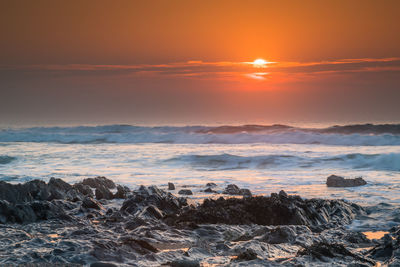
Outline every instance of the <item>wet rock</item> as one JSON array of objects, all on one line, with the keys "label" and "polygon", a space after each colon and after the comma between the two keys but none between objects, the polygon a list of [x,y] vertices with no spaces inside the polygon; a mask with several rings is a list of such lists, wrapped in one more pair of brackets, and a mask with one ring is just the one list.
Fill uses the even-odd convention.
[{"label": "wet rock", "polygon": [[172,267],[200,267],[200,265],[199,261],[193,260],[176,260],[171,262],[168,264]]},{"label": "wet rock", "polygon": [[242,195],[248,197],[252,196],[251,191],[248,189],[240,189],[237,185],[233,184],[228,184],[223,192],[223,194],[236,195]]},{"label": "wet rock", "polygon": [[99,210],[103,209],[103,206],[97,201],[90,197],[85,197],[82,202],[82,207],[87,208],[89,208]]},{"label": "wet rock", "polygon": [[136,251],[141,254],[147,254],[150,252],[157,253],[158,251],[158,249],[153,246],[146,241],[145,240],[137,239],[133,238],[129,236],[125,236],[127,237],[121,237],[119,241],[122,243],[120,244],[128,245]]},{"label": "wet rock", "polygon": [[0,200],[5,200],[11,203],[22,203],[31,201],[36,200],[47,200],[50,196],[50,192],[48,186],[44,181],[38,180],[34,180],[21,184],[15,184],[17,185],[7,183],[0,180]]},{"label": "wet rock", "polygon": [[146,207],[151,205],[155,207],[161,211],[165,214],[174,214],[178,213],[183,206],[187,206],[187,203],[185,199],[176,197],[170,193],[159,189],[155,186],[146,187],[142,186],[136,191],[132,192],[132,194],[129,198],[124,201],[120,210],[127,213],[134,214],[141,211]]},{"label": "wet rock", "polygon": [[240,195],[243,195],[245,197],[251,197],[252,195],[251,191],[248,189],[240,189]]},{"label": "wet rock", "polygon": [[210,199],[205,199],[203,203],[196,207],[185,210],[170,220],[169,223],[190,222],[198,224],[210,223],[214,224],[218,223],[229,224],[248,224],[271,225],[304,225],[318,227],[325,229],[334,226],[346,224],[350,223],[355,216],[363,212],[363,208],[357,205],[338,200],[333,200],[315,199],[305,200],[297,196],[280,197],[276,194],[269,197],[262,196],[245,198],[227,198],[229,199],[220,198],[216,200]]},{"label": "wet rock", "polygon": [[335,243],[317,242],[319,243],[315,243],[309,247],[303,249],[298,252],[296,256],[302,256],[306,255],[311,257],[322,261],[326,261],[325,258],[353,258],[353,260],[364,262],[372,264],[376,264],[373,261],[360,256],[349,251],[344,245]]},{"label": "wet rock", "polygon": [[175,185],[173,183],[169,182],[168,183],[168,190],[175,190]]},{"label": "wet rock", "polygon": [[204,192],[209,193],[216,193],[216,191],[212,190],[214,189],[208,188],[204,190]]},{"label": "wet rock", "polygon": [[238,261],[248,261],[257,259],[257,253],[250,249],[248,249],[242,252],[238,255],[237,256],[235,260]]},{"label": "wet rock", "polygon": [[95,193],[96,199],[100,200],[103,199],[110,200],[114,197],[112,193],[108,188],[103,186],[100,186],[96,188]]},{"label": "wet rock", "polygon": [[333,175],[332,175],[328,177],[326,183],[328,187],[353,187],[365,185],[367,184],[365,180],[364,179],[360,177],[352,179],[345,179],[344,177]]},{"label": "wet rock", "polygon": [[112,180],[105,178],[107,177],[102,177],[98,176],[100,177],[91,178],[87,178],[82,181],[82,184],[87,185],[93,188],[100,188],[104,187],[109,189],[113,189],[117,187],[116,186],[115,184]]},{"label": "wet rock", "polygon": [[272,229],[266,233],[262,240],[263,241],[271,244],[292,243],[296,240],[297,233],[289,226],[282,226]]},{"label": "wet rock", "polygon": [[345,240],[351,243],[356,244],[370,244],[371,242],[363,233],[359,232],[351,232],[347,234],[342,238]]},{"label": "wet rock", "polygon": [[92,267],[118,267],[118,266],[112,263],[100,262],[97,262],[93,263],[89,266]]},{"label": "wet rock", "polygon": [[81,183],[77,183],[73,185],[74,190],[75,189],[83,195],[91,197],[95,196],[93,194],[92,188],[91,190],[90,186],[89,186]]},{"label": "wet rock", "polygon": [[128,187],[120,185],[117,185],[117,191],[114,195],[113,198],[124,199],[126,199],[129,193],[130,193],[130,189]]},{"label": "wet rock", "polygon": [[280,198],[285,197],[285,198],[288,197],[287,193],[283,190],[281,190],[278,195]]},{"label": "wet rock", "polygon": [[55,204],[45,201],[34,201],[29,203],[25,203],[17,204],[10,203],[4,200],[0,200],[0,223],[29,223],[34,222],[40,220],[45,220],[51,218],[58,218],[62,219],[65,214],[64,210],[60,207]]},{"label": "wet rock", "polygon": [[206,184],[206,187],[215,187],[218,185],[214,184],[216,183],[210,182]]},{"label": "wet rock", "polygon": [[192,191],[188,189],[183,189],[179,191],[178,194],[185,195],[193,195]]},{"label": "wet rock", "polygon": [[229,186],[228,184],[223,192],[223,194],[236,195],[240,195],[240,189],[237,185],[233,184],[229,184]]}]

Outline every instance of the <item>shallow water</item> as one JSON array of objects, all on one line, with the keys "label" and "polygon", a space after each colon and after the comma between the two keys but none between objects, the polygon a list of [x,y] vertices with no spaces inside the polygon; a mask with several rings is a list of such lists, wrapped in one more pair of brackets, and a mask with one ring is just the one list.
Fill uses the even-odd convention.
[{"label": "shallow water", "polygon": [[[140,184],[166,186],[168,181],[174,182],[178,187],[186,185],[194,186],[195,198],[205,184],[212,181],[223,187],[228,183],[235,183],[241,187],[248,188],[255,194],[269,194],[283,189],[290,194],[299,194],[304,197],[341,198],[367,205],[374,205],[382,202],[395,205],[400,204],[400,125],[354,125],[316,129],[296,128],[282,125],[264,126],[253,125],[247,126],[210,127],[203,126],[183,127],[143,127],[124,125],[112,125],[92,127],[83,126],[75,127],[45,127],[9,129],[0,130],[0,180],[16,183],[38,178],[46,180],[52,177],[62,178],[70,182],[75,182],[89,176],[105,176],[119,183],[134,187]],[[327,188],[325,184],[326,177],[332,174],[350,177],[362,176],[369,185],[353,188]]]}]

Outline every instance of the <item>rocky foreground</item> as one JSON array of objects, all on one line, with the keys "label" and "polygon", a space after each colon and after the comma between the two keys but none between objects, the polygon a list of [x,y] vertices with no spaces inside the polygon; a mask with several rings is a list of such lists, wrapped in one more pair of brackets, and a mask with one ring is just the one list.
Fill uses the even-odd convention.
[{"label": "rocky foreground", "polygon": [[290,266],[376,266],[381,263],[390,266],[400,266],[400,228],[395,228],[379,240],[370,240],[363,233],[350,231],[346,227],[352,220],[366,215],[366,210],[361,206],[340,200],[304,199],[298,196],[287,195],[284,191],[270,196],[251,196],[250,192],[232,185],[227,187],[224,193],[241,196],[234,198],[205,199],[203,203],[196,203],[187,198],[179,197],[153,186],[147,187],[142,186],[135,191],[102,177],[86,179],[72,186],[60,179],[52,179],[47,183],[38,180],[16,185],[0,182],[0,262],[2,266],[28,263],[33,266],[92,266]]}]

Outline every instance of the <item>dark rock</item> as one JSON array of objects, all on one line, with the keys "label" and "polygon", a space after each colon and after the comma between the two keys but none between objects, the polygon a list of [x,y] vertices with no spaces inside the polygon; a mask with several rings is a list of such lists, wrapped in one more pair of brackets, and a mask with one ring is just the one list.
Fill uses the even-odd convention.
[{"label": "dark rock", "polygon": [[154,205],[150,205],[148,206],[143,208],[143,210],[138,214],[138,218],[151,219],[151,218],[160,219],[164,216],[164,213],[156,207]]},{"label": "dark rock", "polygon": [[94,262],[96,263],[93,263],[89,266],[92,267],[118,267],[118,266],[112,263],[98,262]]},{"label": "dark rock", "polygon": [[193,260],[177,260],[170,262],[169,266],[170,265],[172,267],[200,267],[200,265],[199,261]]},{"label": "dark rock", "polygon": [[288,197],[287,193],[283,190],[281,190],[278,195],[280,196],[278,197],[286,197],[284,198]]},{"label": "dark rock", "polygon": [[367,184],[365,180],[364,179],[360,177],[352,179],[345,179],[344,177],[333,175],[332,175],[328,177],[326,183],[328,187],[353,187],[365,185]]},{"label": "dark rock", "polygon": [[55,188],[59,189],[63,191],[67,191],[71,189],[72,187],[71,185],[61,179],[52,177],[52,179],[51,177],[48,183],[48,186],[51,188]]},{"label": "dark rock", "polygon": [[262,240],[265,242],[272,244],[291,243],[295,241],[297,233],[289,226],[279,226],[281,227],[274,228],[267,232]]},{"label": "dark rock", "polygon": [[217,192],[211,189],[212,188],[208,188],[204,190],[204,192],[209,193],[215,193]]},{"label": "dark rock", "polygon": [[168,190],[175,190],[175,185],[173,183],[169,182],[168,183]]},{"label": "dark rock", "polygon": [[182,207],[187,205],[186,199],[182,198],[178,198],[168,192],[159,189],[155,186],[145,187],[141,186],[138,191],[134,191],[130,197],[124,201],[120,210],[127,213],[134,214],[139,211],[141,211],[146,207],[151,206],[155,207],[161,211],[165,214],[176,214]]},{"label": "dark rock", "polygon": [[112,193],[108,188],[103,186],[100,186],[96,188],[95,193],[96,199],[100,200],[101,199],[111,200],[114,197]]},{"label": "dark rock", "polygon": [[236,195],[242,195],[246,197],[251,197],[252,195],[250,190],[248,189],[240,189],[237,185],[233,184],[228,184],[223,192],[223,194]]},{"label": "dark rock", "polygon": [[363,233],[359,232],[351,232],[347,234],[342,238],[345,240],[351,243],[356,244],[370,244],[371,242]]},{"label": "dark rock", "polygon": [[193,195],[192,191],[188,189],[183,189],[179,191],[178,194],[185,195]]},{"label": "dark rock", "polygon": [[135,219],[129,221],[125,224],[125,228],[129,230],[131,230],[135,229],[140,226],[145,225],[146,225],[147,222],[141,218],[136,217]]},{"label": "dark rock", "polygon": [[182,212],[173,218],[168,215],[166,219],[169,224],[184,222],[192,222],[198,224],[204,224],[208,223],[215,224],[219,223],[228,224],[248,224],[271,225],[303,225],[317,227],[324,229],[334,226],[346,224],[350,223],[355,216],[364,212],[363,208],[357,205],[348,203],[341,200],[333,200],[315,199],[305,200],[297,196],[280,197],[276,194],[269,197],[260,196],[245,198],[227,198],[229,199],[220,198],[216,200],[210,199],[205,199],[203,203],[196,207],[183,210]]},{"label": "dark rock", "polygon": [[302,256],[306,255],[325,262],[325,258],[343,258],[347,257],[357,261],[366,262],[371,264],[375,264],[373,261],[355,254],[349,251],[344,245],[340,244],[333,243],[333,244],[323,242],[315,243],[309,247],[303,249],[298,252],[296,256]]},{"label": "dark rock", "polygon": [[87,185],[93,188],[100,188],[104,187],[109,189],[113,189],[117,187],[116,186],[115,184],[112,180],[105,178],[107,177],[102,177],[98,176],[100,177],[91,178],[87,178],[82,181],[82,184]]},{"label": "dark rock", "polygon": [[239,254],[235,260],[238,261],[248,261],[257,259],[257,253],[256,253],[252,250],[251,249],[247,249]]},{"label": "dark rock", "polygon": [[87,208],[89,208],[99,210],[103,209],[103,206],[97,201],[90,197],[85,197],[82,202],[82,207]]},{"label": "dark rock", "polygon": [[214,184],[216,183],[210,182],[206,184],[206,187],[215,187],[218,185]]},{"label": "dark rock", "polygon": [[117,192],[115,193],[113,197],[115,198],[122,199],[126,199],[129,193],[130,193],[130,189],[128,187],[120,185],[117,185]]},{"label": "dark rock", "polygon": [[31,201],[36,200],[47,200],[50,196],[50,192],[47,185],[44,181],[38,180],[34,180],[28,182],[24,184],[15,184],[17,185],[7,183],[0,180],[0,200],[5,200],[11,203],[22,203]]},{"label": "dark rock", "polygon": [[124,245],[128,245],[132,248],[137,252],[144,255],[144,254],[148,254],[150,252],[157,253],[158,251],[158,249],[153,246],[146,241],[145,240],[137,239],[133,238],[129,236],[122,236],[119,241]]},{"label": "dark rock", "polygon": [[229,186],[228,184],[223,192],[223,194],[236,195],[240,195],[240,189],[237,185],[233,184],[229,184]]},{"label": "dark rock", "polygon": [[53,203],[45,201],[34,201],[27,203],[16,204],[10,203],[4,200],[0,200],[0,222],[3,223],[24,223],[22,224],[53,218],[63,219],[65,214],[64,210],[60,207]]},{"label": "dark rock", "polygon": [[82,194],[86,196],[93,197],[94,195],[92,189],[91,190],[90,186],[89,186],[81,183],[77,183],[73,185],[74,190],[75,189]]},{"label": "dark rock", "polygon": [[252,195],[251,191],[248,189],[240,189],[240,195],[243,195],[245,197],[251,197]]}]

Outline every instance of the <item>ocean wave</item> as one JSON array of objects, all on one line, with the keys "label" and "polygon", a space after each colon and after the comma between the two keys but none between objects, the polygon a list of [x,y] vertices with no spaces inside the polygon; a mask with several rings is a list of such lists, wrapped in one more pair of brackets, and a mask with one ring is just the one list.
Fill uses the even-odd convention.
[{"label": "ocean wave", "polygon": [[379,146],[400,145],[400,125],[396,124],[380,125],[365,124],[361,125],[335,126],[322,129],[299,128],[283,125],[272,125],[268,126],[258,125],[230,126],[211,127],[201,126],[173,127],[169,126],[161,127],[148,127],[125,125],[87,126],[69,127],[42,127],[15,129],[6,129],[0,130],[0,142],[46,142],[72,144],[121,143],[161,143],[190,144],[240,144],[257,143],[280,144],[315,144],[357,146]]},{"label": "ocean wave", "polygon": [[251,156],[241,156],[229,154],[205,155],[184,155],[166,160],[165,163],[170,164],[180,164],[189,165],[195,169],[212,171],[219,170],[259,169],[268,169],[277,168],[294,169],[308,167],[343,168],[377,170],[396,171],[400,171],[400,153],[374,154],[362,154],[355,153],[325,157],[304,157],[289,155],[273,155]]},{"label": "ocean wave", "polygon": [[4,156],[0,155],[0,164],[6,164],[10,163],[15,160],[17,159],[14,157],[8,156]]}]

